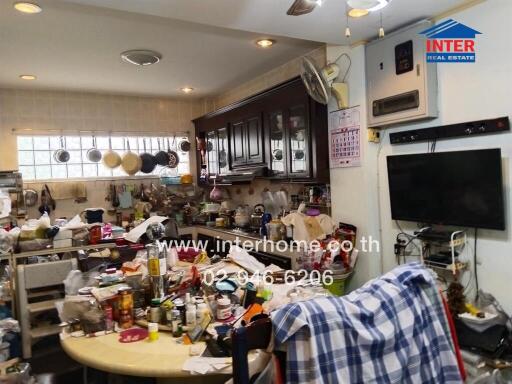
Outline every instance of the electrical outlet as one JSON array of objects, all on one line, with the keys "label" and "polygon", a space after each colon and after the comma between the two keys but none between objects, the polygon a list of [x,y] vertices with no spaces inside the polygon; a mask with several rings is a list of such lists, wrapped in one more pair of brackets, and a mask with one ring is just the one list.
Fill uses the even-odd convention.
[{"label": "electrical outlet", "polygon": [[369,142],[378,143],[380,142],[380,130],[375,128],[369,128],[367,129],[368,133],[368,140]]}]

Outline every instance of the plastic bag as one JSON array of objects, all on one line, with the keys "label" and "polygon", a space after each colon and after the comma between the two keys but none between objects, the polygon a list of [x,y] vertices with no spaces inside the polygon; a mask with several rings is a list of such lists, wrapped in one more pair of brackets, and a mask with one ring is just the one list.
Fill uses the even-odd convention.
[{"label": "plastic bag", "polygon": [[99,271],[94,270],[84,273],[79,270],[71,270],[68,274],[63,282],[65,289],[65,295],[77,295],[80,288],[95,285],[96,280],[95,279],[96,276],[99,276]]}]

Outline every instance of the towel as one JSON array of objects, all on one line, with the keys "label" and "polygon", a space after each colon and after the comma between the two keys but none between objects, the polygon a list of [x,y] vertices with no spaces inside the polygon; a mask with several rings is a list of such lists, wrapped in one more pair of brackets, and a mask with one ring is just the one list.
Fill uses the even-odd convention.
[{"label": "towel", "polygon": [[52,196],[54,200],[66,200],[70,199],[77,200],[85,200],[87,197],[87,188],[85,183],[79,182],[60,182],[58,183],[53,183],[49,185]]}]

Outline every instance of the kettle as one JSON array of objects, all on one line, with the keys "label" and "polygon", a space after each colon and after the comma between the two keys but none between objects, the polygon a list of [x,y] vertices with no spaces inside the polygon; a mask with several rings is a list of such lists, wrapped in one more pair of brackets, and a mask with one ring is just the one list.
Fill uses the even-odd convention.
[{"label": "kettle", "polygon": [[245,206],[239,206],[236,211],[234,219],[235,223],[236,226],[239,227],[243,228],[247,226],[249,224],[250,220],[250,216],[248,212],[247,211],[247,207]]},{"label": "kettle", "polygon": [[265,210],[265,206],[262,204],[258,204],[253,207],[253,212],[250,217],[250,227],[252,230],[259,231],[261,228],[262,224],[262,220]]}]

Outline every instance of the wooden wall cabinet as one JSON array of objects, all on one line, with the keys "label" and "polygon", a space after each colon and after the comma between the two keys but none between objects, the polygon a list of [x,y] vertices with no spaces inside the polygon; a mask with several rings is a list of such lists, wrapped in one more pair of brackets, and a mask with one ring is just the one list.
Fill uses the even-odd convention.
[{"label": "wooden wall cabinet", "polygon": [[[328,139],[327,126],[327,106],[318,103],[310,98],[300,78],[296,78],[274,88],[194,120],[196,136],[205,137],[208,143],[207,166],[209,175],[218,175],[235,174],[242,169],[264,166],[268,167],[268,178],[275,180],[286,180],[313,183],[324,183],[329,181]],[[202,163],[198,161],[199,171]]]}]

